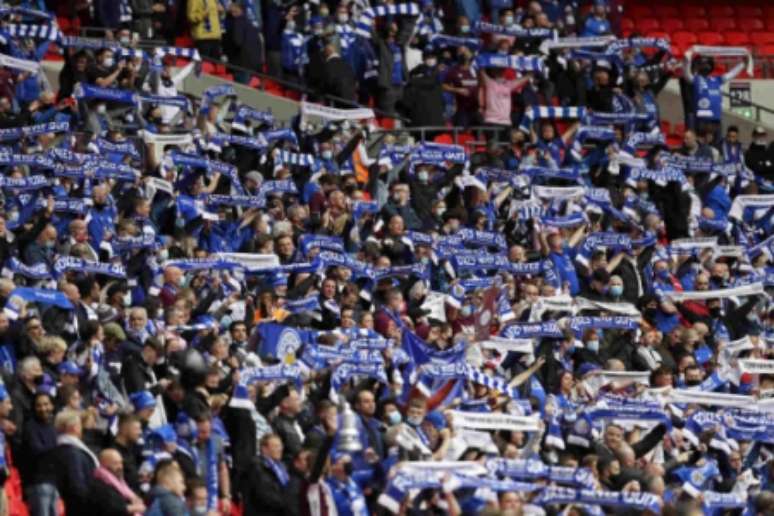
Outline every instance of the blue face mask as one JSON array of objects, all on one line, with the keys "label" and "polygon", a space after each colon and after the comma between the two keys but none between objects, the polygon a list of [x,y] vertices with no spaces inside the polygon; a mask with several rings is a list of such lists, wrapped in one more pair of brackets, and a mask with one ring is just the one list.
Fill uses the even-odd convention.
[{"label": "blue face mask", "polygon": [[400,412],[396,410],[388,414],[387,420],[390,426],[393,426],[398,424],[402,421],[402,417]]},{"label": "blue face mask", "polygon": [[611,285],[609,289],[610,294],[614,297],[619,297],[622,295],[623,291],[623,286],[617,285]]},{"label": "blue face mask", "polygon": [[599,340],[590,340],[586,342],[586,348],[590,351],[594,353],[597,353],[599,349]]},{"label": "blue face mask", "polygon": [[670,278],[670,274],[667,268],[662,270],[658,271],[657,276],[661,279],[667,282]]},{"label": "blue face mask", "polygon": [[472,306],[468,305],[464,305],[460,311],[462,317],[465,318],[469,317],[472,314],[473,310]]}]

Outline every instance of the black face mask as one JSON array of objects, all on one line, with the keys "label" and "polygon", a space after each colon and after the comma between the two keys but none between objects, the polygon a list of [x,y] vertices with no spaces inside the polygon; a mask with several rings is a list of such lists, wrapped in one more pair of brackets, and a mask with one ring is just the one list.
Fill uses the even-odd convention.
[{"label": "black face mask", "polygon": [[720,316],[721,314],[721,308],[719,307],[713,307],[709,309],[710,315],[715,318]]},{"label": "black face mask", "polygon": [[40,374],[42,375],[35,376],[33,379],[33,383],[38,386],[43,384],[44,380],[44,375]]},{"label": "black face mask", "polygon": [[697,380],[686,380],[686,382],[685,382],[687,386],[697,386],[701,384],[701,381]]},{"label": "black face mask", "polygon": [[711,279],[715,282],[720,285],[724,285],[725,283],[725,279],[721,276],[711,276]]},{"label": "black face mask", "polygon": [[162,82],[163,86],[168,87],[172,87],[173,85],[173,81],[169,78],[162,78]]},{"label": "black face mask", "polygon": [[658,313],[658,309],[656,308],[648,308],[644,310],[644,315],[646,319],[651,321],[655,320]]},{"label": "black face mask", "polygon": [[354,467],[352,462],[348,462],[344,464],[343,468],[346,475],[351,476],[353,472],[354,468]]}]

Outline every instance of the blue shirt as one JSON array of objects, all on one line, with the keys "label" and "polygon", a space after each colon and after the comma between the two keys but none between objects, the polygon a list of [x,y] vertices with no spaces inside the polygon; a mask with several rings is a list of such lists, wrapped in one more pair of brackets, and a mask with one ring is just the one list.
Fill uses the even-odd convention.
[{"label": "blue shirt", "polygon": [[330,477],[326,480],[331,490],[338,514],[341,516],[368,516],[369,513],[366,504],[361,488],[351,479],[347,479],[346,483],[341,482],[334,478]]},{"label": "blue shirt", "polygon": [[570,295],[577,295],[580,291],[580,286],[576,270],[570,257],[566,253],[551,252],[548,257],[554,265],[555,270],[561,282],[562,287],[565,283],[569,283]]},{"label": "blue shirt", "polygon": [[586,19],[581,36],[598,36],[612,33],[611,32],[611,27],[609,21],[606,19],[600,19],[594,16],[591,16]]},{"label": "blue shirt", "polygon": [[707,120],[720,121],[722,112],[722,92],[721,90],[724,80],[722,76],[712,76],[706,77],[702,75],[695,75],[693,82],[693,88],[694,108],[697,118]]},{"label": "blue shirt", "polygon": [[397,86],[402,85],[404,81],[402,54],[400,46],[394,43],[388,43],[393,56],[393,63],[391,81],[392,79],[392,85]]}]

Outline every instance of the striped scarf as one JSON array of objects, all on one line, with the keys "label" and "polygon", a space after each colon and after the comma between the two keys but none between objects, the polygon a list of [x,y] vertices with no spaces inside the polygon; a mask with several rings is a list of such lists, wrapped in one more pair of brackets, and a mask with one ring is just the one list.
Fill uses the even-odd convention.
[{"label": "striped scarf", "polygon": [[374,23],[376,17],[393,16],[420,16],[420,9],[417,3],[402,3],[398,4],[380,5],[364,10],[359,19],[355,24],[355,31],[362,36],[370,39]]}]

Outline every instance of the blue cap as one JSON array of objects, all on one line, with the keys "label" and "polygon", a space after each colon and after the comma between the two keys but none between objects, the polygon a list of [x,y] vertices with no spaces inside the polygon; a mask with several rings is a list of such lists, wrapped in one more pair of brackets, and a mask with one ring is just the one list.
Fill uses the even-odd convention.
[{"label": "blue cap", "polygon": [[156,406],[156,399],[148,390],[144,390],[133,393],[129,396],[130,400],[134,407],[135,411],[140,411],[148,408],[152,408]]},{"label": "blue cap", "polygon": [[180,411],[175,421],[175,430],[178,436],[183,439],[194,440],[197,435],[197,427],[195,422],[185,411]]},{"label": "blue cap", "polygon": [[166,424],[161,426],[154,429],[149,435],[149,439],[156,439],[164,443],[173,443],[177,442],[177,435],[174,428],[171,424]]},{"label": "blue cap", "polygon": [[425,419],[426,420],[431,423],[436,430],[440,430],[446,427],[446,420],[442,413],[438,411],[432,411],[426,414]]},{"label": "blue cap", "polygon": [[587,362],[582,364],[581,364],[578,370],[578,376],[582,377],[592,372],[601,370],[600,366],[594,363]]},{"label": "blue cap", "polygon": [[58,366],[58,370],[59,374],[66,374],[80,376],[82,373],[82,369],[75,362],[71,361],[64,361]]}]

